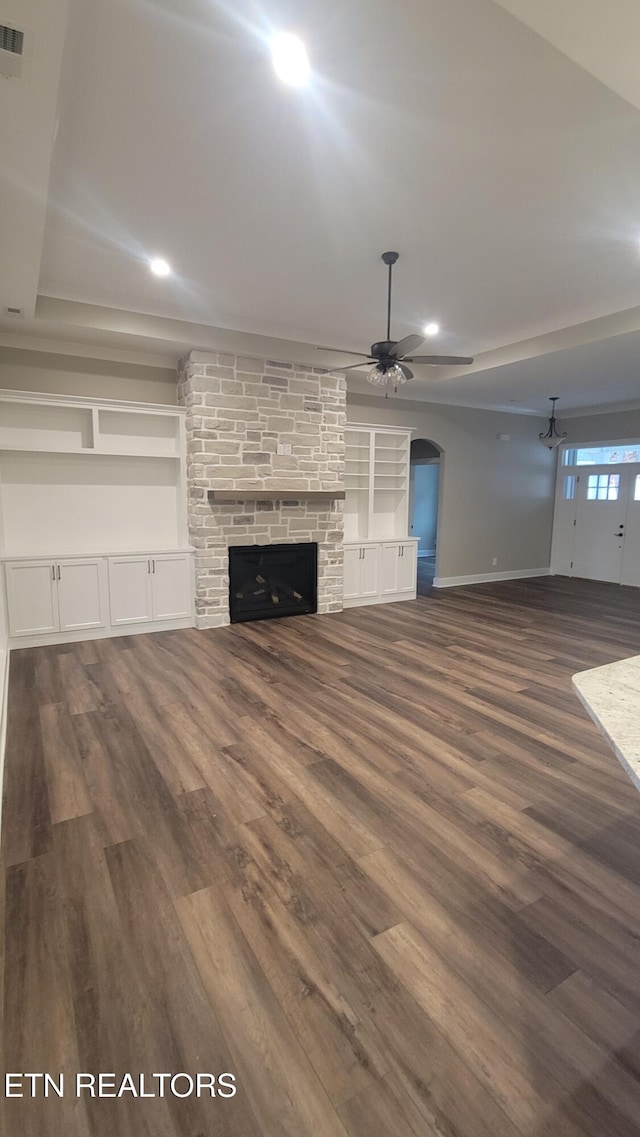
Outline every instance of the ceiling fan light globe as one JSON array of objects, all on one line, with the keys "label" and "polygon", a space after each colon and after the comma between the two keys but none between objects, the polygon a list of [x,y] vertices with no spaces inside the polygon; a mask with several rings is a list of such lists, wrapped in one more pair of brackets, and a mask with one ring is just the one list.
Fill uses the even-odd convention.
[{"label": "ceiling fan light globe", "polygon": [[379,386],[385,385],[387,381],[387,374],[386,374],[376,366],[367,373],[367,380],[374,385]]},{"label": "ceiling fan light globe", "polygon": [[386,379],[396,387],[400,384],[406,382],[406,377],[398,364],[395,364],[389,368],[386,374]]}]

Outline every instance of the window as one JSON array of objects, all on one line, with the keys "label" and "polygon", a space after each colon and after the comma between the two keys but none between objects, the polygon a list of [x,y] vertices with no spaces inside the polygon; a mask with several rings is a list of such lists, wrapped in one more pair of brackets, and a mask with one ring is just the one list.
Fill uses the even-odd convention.
[{"label": "window", "polygon": [[567,475],[564,479],[564,500],[574,500],[576,491],[576,475]]},{"label": "window", "polygon": [[563,465],[576,465],[580,466],[634,463],[640,462],[640,444],[624,444],[613,446],[592,447],[577,449],[568,449],[564,451],[563,460]]},{"label": "window", "polygon": [[588,476],[587,489],[587,500],[594,501],[618,501],[620,475],[616,474],[595,474]]}]

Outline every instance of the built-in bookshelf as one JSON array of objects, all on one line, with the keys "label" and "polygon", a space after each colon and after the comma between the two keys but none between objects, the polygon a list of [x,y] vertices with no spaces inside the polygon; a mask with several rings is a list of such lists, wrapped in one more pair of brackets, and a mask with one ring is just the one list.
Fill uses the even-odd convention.
[{"label": "built-in bookshelf", "polygon": [[380,540],[408,537],[410,431],[355,425],[347,426],[345,433],[345,541]]}]

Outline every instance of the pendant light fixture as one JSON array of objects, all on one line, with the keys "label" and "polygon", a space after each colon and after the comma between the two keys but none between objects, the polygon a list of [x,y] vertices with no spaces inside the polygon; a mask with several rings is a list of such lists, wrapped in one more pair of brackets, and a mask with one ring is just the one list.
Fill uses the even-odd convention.
[{"label": "pendant light fixture", "polygon": [[567,437],[567,432],[558,432],[556,424],[555,411],[555,405],[559,397],[549,397],[552,404],[551,414],[547,431],[539,434],[539,438],[543,445],[550,449],[554,448],[561,444]]}]

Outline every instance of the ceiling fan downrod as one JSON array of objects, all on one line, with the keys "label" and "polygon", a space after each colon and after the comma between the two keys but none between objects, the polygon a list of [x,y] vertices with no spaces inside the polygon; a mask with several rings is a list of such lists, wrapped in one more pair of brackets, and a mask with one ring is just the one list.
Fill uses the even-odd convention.
[{"label": "ceiling fan downrod", "polygon": [[391,308],[392,298],[392,268],[399,258],[399,253],[394,251],[382,253],[381,258],[388,267],[388,291],[387,314],[387,341],[390,341]]}]

